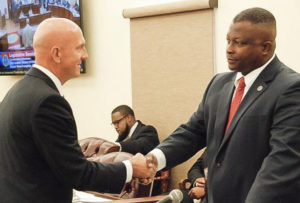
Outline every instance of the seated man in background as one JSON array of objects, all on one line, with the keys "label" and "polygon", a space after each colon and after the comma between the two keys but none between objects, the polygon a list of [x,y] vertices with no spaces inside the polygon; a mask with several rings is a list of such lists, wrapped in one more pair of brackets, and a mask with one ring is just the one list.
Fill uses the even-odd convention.
[{"label": "seated man in background", "polygon": [[[126,105],[121,105],[114,108],[111,114],[112,125],[118,133],[118,137],[115,143],[120,146],[120,151],[129,153],[134,154],[138,153],[146,154],[156,147],[159,143],[158,135],[156,129],[152,126],[143,124],[140,120],[136,120],[135,115],[133,109]],[[161,193],[161,181],[155,181],[153,187],[152,195],[157,195]],[[158,171],[156,176],[160,176],[162,172]]]},{"label": "seated man in background", "polygon": [[[111,142],[99,137],[91,137],[83,139],[79,141],[80,146],[83,153],[86,158],[91,161],[100,162],[103,160],[103,157],[108,157],[111,153],[115,151],[126,152],[134,155],[138,153],[146,154],[156,147],[159,143],[158,135],[156,129],[152,126],[143,124],[141,121],[135,119],[135,115],[133,110],[129,106],[125,105],[121,105],[114,108],[111,114],[112,121],[112,125],[118,133],[118,137],[116,142]],[[155,181],[153,186],[152,195],[156,195],[161,193],[160,189],[160,185],[161,181]],[[139,193],[140,197],[150,195],[146,192],[145,194],[140,194]],[[160,176],[160,172],[157,172],[157,176]],[[148,191],[149,188],[145,190]]]},{"label": "seated man in background", "polygon": [[197,200],[201,199],[201,203],[206,203],[206,197],[205,199],[206,192],[206,188],[205,183],[206,185],[207,171],[207,162],[206,149],[203,153],[190,169],[187,174],[189,182],[191,183],[189,190],[183,190],[183,198],[182,203],[193,203],[195,199],[196,200]]},{"label": "seated man in background", "polygon": [[81,140],[80,139],[80,143],[82,151],[87,158],[91,158],[91,160],[96,160],[95,157],[107,153],[114,151],[118,151],[127,152],[133,154],[139,153],[146,154],[156,147],[159,143],[159,141],[156,129],[152,126],[148,125],[144,125],[141,121],[135,119],[134,111],[130,107],[126,105],[120,105],[113,110],[111,114],[112,120],[112,124],[116,130],[119,135],[115,143],[110,142],[102,138],[95,137],[91,137]]},{"label": "seated man in background", "polygon": [[126,105],[120,105],[113,110],[111,114],[112,120],[112,124],[116,130],[119,136],[116,141],[117,144],[120,145],[120,151],[129,152],[127,153],[135,154],[139,152],[143,154],[146,154],[156,147],[159,143],[158,135],[156,129],[152,126],[143,124],[141,121],[135,119],[134,111],[130,107]]}]

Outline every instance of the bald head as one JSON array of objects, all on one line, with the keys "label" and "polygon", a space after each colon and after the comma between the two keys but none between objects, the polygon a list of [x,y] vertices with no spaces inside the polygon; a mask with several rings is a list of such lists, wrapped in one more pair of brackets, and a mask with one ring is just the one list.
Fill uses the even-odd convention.
[{"label": "bald head", "polygon": [[53,45],[61,46],[65,41],[69,39],[67,34],[80,30],[80,28],[73,22],[67,19],[63,18],[49,18],[45,20],[38,26],[38,27],[34,35],[33,40],[33,46],[35,50],[36,54],[37,54],[44,49],[48,49],[49,50]]},{"label": "bald head", "polygon": [[[80,71],[80,66],[81,62],[87,58],[87,53],[85,47],[85,41],[83,37],[82,32],[79,26],[72,21],[64,18],[49,18],[40,23],[34,35],[33,40],[33,47],[35,52],[35,56],[36,64],[40,65],[48,69],[57,76],[60,80],[62,84],[68,80],[79,75]],[[72,62],[70,58],[71,58],[75,61]]]}]

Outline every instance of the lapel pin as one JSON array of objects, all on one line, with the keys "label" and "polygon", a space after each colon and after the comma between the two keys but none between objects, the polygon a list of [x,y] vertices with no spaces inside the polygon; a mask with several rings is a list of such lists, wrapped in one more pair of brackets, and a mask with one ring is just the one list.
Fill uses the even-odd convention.
[{"label": "lapel pin", "polygon": [[261,91],[263,88],[263,86],[261,85],[257,87],[257,91]]}]

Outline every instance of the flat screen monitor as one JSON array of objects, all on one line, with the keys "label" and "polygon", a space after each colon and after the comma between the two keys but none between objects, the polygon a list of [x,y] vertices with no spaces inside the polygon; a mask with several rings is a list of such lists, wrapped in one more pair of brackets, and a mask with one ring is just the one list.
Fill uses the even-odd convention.
[{"label": "flat screen monitor", "polygon": [[[73,21],[81,27],[81,0],[0,0],[0,71],[0,75],[21,75],[26,73],[32,66],[35,62],[35,56],[32,44],[33,35],[39,23],[48,18],[57,17],[67,18]],[[85,67],[83,63],[81,66],[81,73],[85,73]]]}]

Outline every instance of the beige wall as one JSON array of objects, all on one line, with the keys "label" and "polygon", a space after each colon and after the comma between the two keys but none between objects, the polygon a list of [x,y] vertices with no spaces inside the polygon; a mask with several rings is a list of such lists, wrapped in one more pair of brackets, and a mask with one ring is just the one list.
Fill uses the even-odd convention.
[{"label": "beige wall", "polygon": [[[191,4],[191,1],[187,2],[183,2],[180,6],[176,3],[153,7],[144,7],[130,11],[126,10],[129,16],[143,16],[149,13],[154,16],[134,18],[130,18],[131,38],[131,60],[132,82],[132,99],[133,107],[137,116],[147,123],[153,124],[156,128],[161,141],[165,139],[181,123],[187,120],[194,111],[202,97],[206,86],[214,75],[213,37],[213,10],[208,8],[207,1],[202,0],[204,7],[199,6],[199,0],[196,0],[197,4]],[[194,158],[187,162],[176,167],[171,170],[171,188],[177,188],[180,180],[186,178],[186,172],[195,161],[200,157],[198,153]],[[181,7],[181,13],[173,13],[175,9]],[[162,10],[168,13],[163,15]]]},{"label": "beige wall", "polygon": [[253,0],[219,0],[219,5],[217,9],[215,9],[215,26],[216,34],[215,38],[216,50],[216,58],[215,56],[216,64],[216,71],[221,72],[228,71],[227,66],[225,55],[226,43],[226,35],[229,26],[233,17],[239,12],[244,9],[254,7],[261,7],[270,10],[274,15],[277,21],[277,47],[276,52],[280,60],[281,60],[292,68],[299,72],[300,72],[300,68],[299,53],[298,47],[300,47],[300,42],[298,39],[300,35],[300,0],[291,0],[287,1],[279,0],[259,0],[261,1]]},{"label": "beige wall", "polygon": [[129,0],[89,0],[87,1],[82,1],[83,5],[83,16],[84,32],[87,43],[87,48],[89,52],[89,58],[87,61],[87,73],[76,79],[69,81],[65,86],[66,97],[71,104],[77,123],[79,138],[94,136],[99,136],[111,140],[115,140],[117,135],[111,125],[111,119],[110,115],[113,108],[120,104],[126,104],[131,105],[131,74],[130,69],[129,20],[122,18],[122,9],[128,4]]},{"label": "beige wall", "polygon": [[[129,19],[122,18],[122,10],[125,8],[133,7],[156,2],[163,2],[163,0],[83,0],[83,12],[85,36],[87,40],[87,48],[89,52],[89,58],[87,62],[87,73],[76,79],[67,82],[64,86],[65,96],[72,106],[77,123],[79,138],[91,136],[101,136],[104,138],[114,140],[116,135],[113,129],[110,125],[110,112],[116,105],[123,104],[131,105],[132,101],[131,96],[130,47],[129,24]],[[226,34],[230,23],[235,14],[241,10],[250,7],[258,6],[266,8],[272,11],[277,19],[278,26],[277,53],[281,60],[295,69],[300,73],[300,62],[298,59],[300,43],[298,39],[300,35],[300,0],[294,0],[285,1],[281,0],[219,0],[219,5],[215,12],[215,72],[222,72],[227,71],[227,65],[225,57],[226,40]],[[0,101],[2,100],[7,91],[21,76],[0,76]],[[165,2],[172,0],[165,0]]]},{"label": "beige wall", "polygon": [[[125,103],[131,106],[131,84],[130,61],[130,50],[129,19],[122,18],[122,9],[127,8],[134,7],[152,3],[163,2],[155,0],[83,0],[83,12],[85,36],[87,40],[87,48],[89,52],[89,58],[87,62],[87,73],[76,79],[71,80],[64,85],[65,94],[73,109],[77,124],[79,134],[79,138],[91,136],[102,136],[107,139],[115,139],[116,135],[113,129],[110,125],[110,112],[116,105]],[[258,6],[270,9],[276,16],[278,24],[277,53],[281,60],[295,69],[300,73],[300,62],[298,59],[300,43],[297,36],[300,36],[300,1],[296,0],[289,0],[289,4],[281,0],[263,0],[259,1],[253,0],[227,0],[225,1],[219,0],[219,5],[215,12],[215,72],[221,72],[228,71],[225,56],[226,40],[226,34],[230,23],[235,14],[241,10],[249,7]],[[2,100],[7,91],[21,76],[0,76],[0,100]],[[167,2],[172,0],[164,0]]]},{"label": "beige wall", "polygon": [[[133,1],[125,0],[83,0],[83,19],[84,29],[89,55],[86,65],[87,73],[82,75],[78,78],[68,81],[64,86],[64,92],[66,98],[72,106],[77,125],[79,138],[91,136],[101,136],[107,139],[115,140],[117,135],[111,125],[110,113],[112,109],[119,104],[126,104],[131,105],[131,84],[129,32],[129,20],[122,17],[122,10],[128,6]],[[0,102],[10,87],[23,76],[0,76]]]}]

